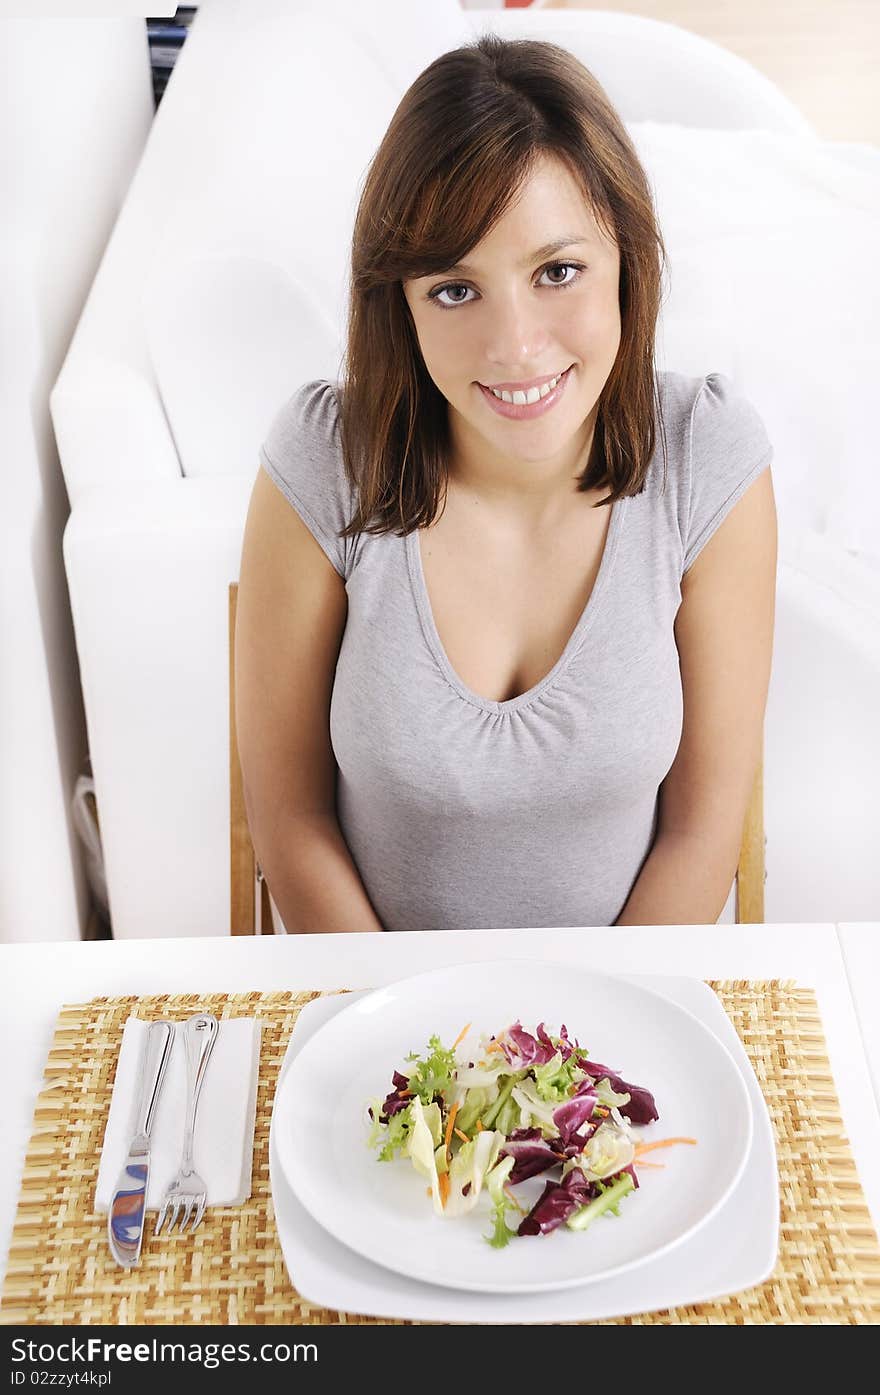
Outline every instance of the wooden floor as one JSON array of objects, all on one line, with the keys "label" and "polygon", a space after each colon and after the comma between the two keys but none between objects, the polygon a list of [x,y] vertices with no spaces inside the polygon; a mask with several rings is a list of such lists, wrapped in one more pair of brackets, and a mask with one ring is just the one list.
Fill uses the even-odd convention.
[{"label": "wooden floor", "polygon": [[880,146],[880,0],[600,0],[545,0],[545,8],[578,8],[631,13],[676,24],[724,46],[761,70],[800,108],[820,136],[832,140],[863,141]]}]

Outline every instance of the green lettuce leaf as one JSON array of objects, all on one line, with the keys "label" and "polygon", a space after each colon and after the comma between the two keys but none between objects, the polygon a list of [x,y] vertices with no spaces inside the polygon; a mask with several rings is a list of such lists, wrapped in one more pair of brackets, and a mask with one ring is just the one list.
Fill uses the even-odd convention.
[{"label": "green lettuce leaf", "polygon": [[[483,1184],[484,1177],[497,1159],[498,1153],[505,1140],[504,1135],[496,1131],[482,1131],[461,1147],[452,1159],[449,1174],[450,1185],[444,1214],[449,1217],[460,1216],[471,1210],[477,1203]],[[466,1196],[463,1190],[468,1187]]]},{"label": "green lettuce leaf", "polygon": [[494,1166],[486,1175],[485,1181],[492,1205],[491,1219],[493,1226],[492,1234],[483,1237],[493,1248],[504,1248],[518,1233],[508,1226],[506,1220],[506,1211],[509,1204],[503,1189],[515,1164],[515,1159],[508,1155]]},{"label": "green lettuce leaf", "polygon": [[420,1098],[416,1094],[407,1109],[412,1114],[412,1125],[406,1145],[406,1152],[418,1173],[428,1178],[430,1182],[435,1213],[442,1214],[443,1210],[440,1194],[433,1139]]},{"label": "green lettuce leaf", "polygon": [[543,1100],[558,1103],[568,1099],[574,1094],[576,1086],[585,1078],[587,1072],[578,1065],[575,1052],[564,1061],[561,1052],[557,1051],[547,1063],[533,1065],[532,1069],[539,1098]]},{"label": "green lettuce leaf", "polygon": [[453,1050],[443,1046],[439,1036],[433,1035],[429,1040],[427,1053],[423,1059],[416,1053],[409,1054],[405,1059],[416,1063],[408,1076],[409,1086],[425,1105],[431,1104],[436,1094],[450,1091],[454,1087],[455,1055]]},{"label": "green lettuce leaf", "polygon": [[412,1124],[412,1105],[410,1104],[403,1110],[393,1115],[386,1124],[385,1142],[378,1156],[379,1161],[392,1161],[398,1153],[406,1149]]}]

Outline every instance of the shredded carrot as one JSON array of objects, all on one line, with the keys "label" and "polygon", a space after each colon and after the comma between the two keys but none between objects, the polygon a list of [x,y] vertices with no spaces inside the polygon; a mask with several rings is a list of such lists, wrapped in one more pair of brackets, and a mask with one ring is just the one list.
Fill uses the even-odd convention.
[{"label": "shredded carrot", "polygon": [[510,1199],[512,1203],[521,1214],[526,1214],[527,1212],[526,1208],[522,1206],[514,1194],[509,1185],[505,1184],[503,1189]]},{"label": "shredded carrot", "polygon": [[644,1168],[664,1169],[666,1164],[660,1164],[652,1162],[640,1162],[638,1164],[640,1170]]},{"label": "shredded carrot", "polygon": [[447,1173],[441,1173],[438,1178],[440,1195],[441,1201],[441,1205],[445,1208],[449,1194],[450,1186],[449,1177]]},{"label": "shredded carrot", "polygon": [[468,1023],[461,1031],[453,1044],[451,1049],[454,1051],[459,1044],[464,1039],[472,1024]]},{"label": "shredded carrot", "polygon": [[430,1186],[426,1190],[426,1195],[430,1198],[433,1194],[433,1190]]},{"label": "shredded carrot", "polygon": [[468,1135],[459,1129],[455,1127],[454,1132],[458,1138],[462,1141],[466,1143],[470,1141],[470,1139]]},{"label": "shredded carrot", "polygon": [[398,1092],[401,1097],[407,1097],[412,1095],[413,1091],[409,1088],[405,1088]]},{"label": "shredded carrot", "polygon": [[491,1041],[486,1048],[487,1053],[490,1052],[498,1052],[502,1051],[502,1047],[498,1041]]},{"label": "shredded carrot", "polygon": [[448,1159],[455,1118],[459,1109],[459,1102],[456,1102],[451,1108],[447,1124],[445,1138],[445,1146]]},{"label": "shredded carrot", "polygon": [[476,1128],[478,1132],[484,1131],[484,1126],[481,1120],[479,1118],[476,1122]]},{"label": "shredded carrot", "polygon": [[635,1152],[637,1156],[641,1154],[655,1149],[678,1144],[685,1144],[696,1145],[697,1140],[685,1137],[675,1137],[647,1143],[639,1143],[635,1145]]}]

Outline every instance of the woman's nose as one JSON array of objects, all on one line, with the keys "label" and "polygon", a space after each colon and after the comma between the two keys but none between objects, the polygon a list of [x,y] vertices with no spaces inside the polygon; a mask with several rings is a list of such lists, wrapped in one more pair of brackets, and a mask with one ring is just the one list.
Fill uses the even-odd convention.
[{"label": "woman's nose", "polygon": [[489,364],[514,376],[518,371],[527,377],[527,370],[545,361],[548,333],[539,307],[525,304],[521,298],[511,297],[507,302],[490,310],[485,328],[484,356]]}]

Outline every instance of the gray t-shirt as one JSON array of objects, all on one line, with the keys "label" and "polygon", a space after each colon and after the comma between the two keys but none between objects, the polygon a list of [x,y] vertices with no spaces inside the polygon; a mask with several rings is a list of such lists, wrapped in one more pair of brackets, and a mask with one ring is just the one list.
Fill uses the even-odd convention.
[{"label": "gray t-shirt", "polygon": [[659,787],[676,756],[682,729],[682,686],[673,626],[681,600],[680,579],[744,491],[770,463],[772,450],[758,413],[720,373],[701,378],[666,372],[658,374],[668,450],[666,487],[659,437],[643,493],[614,503],[601,564],[591,596],[560,658],[532,689],[507,701],[487,701],[461,682],[443,651],[426,591],[417,534],[337,537],[354,512],[339,445],[336,386],[325,379],[304,383],[276,415],[260,453],[260,463],[305,522],[346,584],[349,605],[331,699],[330,734],[338,769],[337,808],[339,823],[372,905],[386,930],[612,925],[620,913],[654,840]]}]

